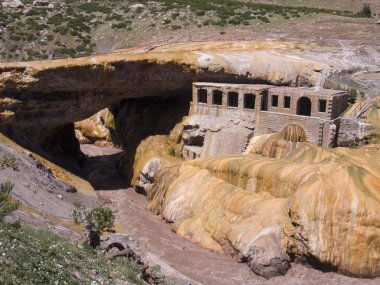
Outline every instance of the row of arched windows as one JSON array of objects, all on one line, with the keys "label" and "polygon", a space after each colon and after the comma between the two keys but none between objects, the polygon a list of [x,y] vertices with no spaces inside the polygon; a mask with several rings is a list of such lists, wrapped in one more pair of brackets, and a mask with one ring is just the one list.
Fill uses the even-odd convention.
[{"label": "row of arched windows", "polygon": [[[227,106],[230,107],[238,107],[239,103],[239,94],[236,92],[228,92],[227,95]],[[255,94],[247,93],[248,94],[244,94],[244,108],[249,109],[254,109],[255,107],[255,102],[256,98]],[[223,103],[223,92],[219,90],[213,90],[212,95],[212,105],[220,105],[220,107]],[[199,89],[198,92],[198,98],[197,98],[199,103],[208,103],[207,90],[205,89]]]},{"label": "row of arched windows", "polygon": [[[297,107],[296,114],[304,116],[311,116],[312,104],[310,98],[306,97],[300,97],[297,102]],[[255,94],[250,93],[246,93],[244,96],[244,109],[255,109],[255,104],[256,98]],[[227,107],[238,107],[239,103],[239,94],[236,92],[227,92]],[[212,90],[212,105],[223,105],[223,92],[219,90]],[[208,103],[207,89],[198,89],[197,98],[199,103]],[[319,112],[326,112],[327,104],[327,100],[319,100],[319,104],[318,109]],[[271,103],[272,107],[278,107],[279,103],[279,95],[271,95]],[[291,96],[284,96],[283,104],[285,109],[290,109],[291,103]],[[267,95],[262,100],[262,104],[261,111],[267,111]]]}]

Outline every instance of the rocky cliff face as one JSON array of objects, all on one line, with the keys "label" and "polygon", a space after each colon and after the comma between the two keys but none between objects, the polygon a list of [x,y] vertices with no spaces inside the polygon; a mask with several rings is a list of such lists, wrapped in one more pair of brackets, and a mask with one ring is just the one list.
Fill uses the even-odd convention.
[{"label": "rocky cliff face", "polygon": [[[184,162],[170,160],[170,151],[150,147],[149,140],[158,140],[152,137],[139,147],[135,165],[135,174],[145,167],[145,173],[155,172],[153,186],[146,187],[150,201],[149,208],[169,222],[178,234],[211,250],[232,255],[239,261],[246,261],[253,271],[267,278],[285,274],[293,260],[304,262],[323,270],[331,270],[360,277],[374,277],[380,275],[379,251],[380,221],[380,179],[380,153],[376,147],[369,147],[358,149],[339,148],[331,150],[320,148],[305,142],[304,131],[297,126],[286,127],[280,134],[273,134],[253,138],[248,147],[246,155],[240,155],[198,159]],[[160,141],[165,143],[173,146],[174,141],[168,137],[160,137]],[[153,163],[155,158],[167,162],[161,168]]]}]

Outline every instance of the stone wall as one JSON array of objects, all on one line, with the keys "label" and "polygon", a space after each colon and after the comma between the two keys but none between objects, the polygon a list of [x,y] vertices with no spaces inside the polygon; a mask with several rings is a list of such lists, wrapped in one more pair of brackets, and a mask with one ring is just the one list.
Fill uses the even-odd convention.
[{"label": "stone wall", "polygon": [[307,140],[321,146],[329,147],[333,146],[335,137],[336,124],[340,119],[332,120],[325,120],[313,117],[293,115],[289,114],[285,114],[270,112],[266,112],[262,111],[264,112],[260,112],[260,117],[256,124],[255,131],[255,136],[264,134],[280,132],[283,127],[287,124],[297,124],[301,125],[304,129],[307,135]]},{"label": "stone wall", "polygon": [[339,130],[337,136],[337,145],[345,147],[355,147],[363,145],[369,143],[374,134],[373,128],[370,124],[361,121],[356,118],[341,118],[340,123]]}]

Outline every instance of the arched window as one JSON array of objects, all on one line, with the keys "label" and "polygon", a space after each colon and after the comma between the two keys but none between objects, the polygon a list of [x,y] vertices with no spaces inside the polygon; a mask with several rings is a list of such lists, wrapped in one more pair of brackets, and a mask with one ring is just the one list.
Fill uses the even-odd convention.
[{"label": "arched window", "polygon": [[250,94],[251,93],[247,94],[244,94],[244,108],[249,109],[254,109],[255,107],[255,101],[256,97],[255,94]]},{"label": "arched window", "polygon": [[219,90],[213,90],[213,97],[212,104],[215,105],[222,105],[223,97],[223,92]]},{"label": "arched window", "polygon": [[205,89],[198,89],[198,94],[197,94],[198,96],[197,101],[198,99],[198,103],[207,103],[207,90]]},{"label": "arched window", "polygon": [[238,93],[236,92],[228,92],[228,106],[233,107],[238,107]]},{"label": "arched window", "polygon": [[302,97],[298,99],[297,106],[297,115],[310,116],[311,116],[311,100],[307,97]]}]

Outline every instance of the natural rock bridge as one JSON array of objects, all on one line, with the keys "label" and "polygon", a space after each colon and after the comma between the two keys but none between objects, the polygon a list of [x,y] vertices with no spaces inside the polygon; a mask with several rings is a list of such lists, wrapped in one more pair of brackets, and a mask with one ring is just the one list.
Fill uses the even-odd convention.
[{"label": "natural rock bridge", "polygon": [[[169,130],[178,118],[187,115],[192,83],[196,81],[232,83],[258,83],[281,86],[310,86],[323,87],[329,75],[342,69],[350,69],[354,64],[336,59],[336,52],[320,58],[320,53],[314,51],[314,47],[281,42],[204,42],[202,43],[179,44],[158,47],[150,50],[138,49],[121,50],[111,54],[82,58],[48,61],[0,64],[0,131],[27,147],[48,149],[64,143],[63,149],[78,149],[74,137],[74,128],[72,123],[87,118],[102,109],[121,102],[143,102],[150,105],[148,109],[140,106],[129,108],[130,112],[137,114],[134,120],[129,120],[128,124],[139,124],[139,128],[146,128],[151,123],[150,130],[140,135],[141,139],[151,134],[162,134]],[[119,137],[118,143],[123,142],[126,134],[136,133],[136,128],[127,128]],[[159,131],[156,126],[160,124],[169,126]],[[170,97],[182,102],[167,101]],[[164,121],[163,114],[171,121]],[[129,141],[130,147],[136,144]],[[144,109],[145,115],[138,110]],[[146,121],[142,121],[147,117],[151,117]]]},{"label": "natural rock bridge", "polygon": [[122,99],[139,98],[153,96],[166,97],[187,91],[190,96],[192,81],[233,82],[256,82],[280,85],[302,85],[311,86],[315,85],[321,73],[330,71],[330,67],[326,64],[299,57],[289,56],[289,52],[299,52],[300,49],[291,44],[283,43],[272,44],[252,42],[242,42],[240,43],[208,43],[189,45],[178,45],[158,48],[150,52],[139,50],[127,50],[105,55],[84,58],[38,62],[0,64],[0,124],[2,129],[9,127],[20,127],[24,128],[45,126],[54,127],[86,118],[105,107]]}]

